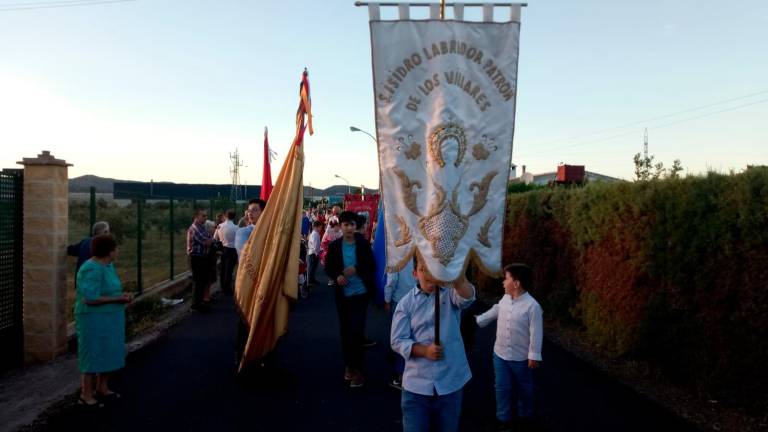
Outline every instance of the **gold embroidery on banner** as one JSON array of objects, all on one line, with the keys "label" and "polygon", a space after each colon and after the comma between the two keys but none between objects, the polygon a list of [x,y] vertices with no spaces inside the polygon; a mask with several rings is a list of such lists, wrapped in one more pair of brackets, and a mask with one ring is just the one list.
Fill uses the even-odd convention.
[{"label": "gold embroidery on banner", "polygon": [[398,220],[401,238],[395,241],[395,246],[400,247],[407,244],[411,242],[412,238],[410,230],[406,222],[402,216],[398,215]]},{"label": "gold embroidery on banner", "polygon": [[439,184],[435,183],[433,184],[436,189],[436,194],[437,198],[433,201],[427,214],[426,218],[432,217],[442,211],[445,205],[445,191]]},{"label": "gold embroidery on banner", "polygon": [[447,122],[436,127],[430,135],[428,145],[428,150],[431,157],[440,167],[445,167],[445,162],[442,147],[447,139],[455,139],[458,146],[457,156],[453,166],[459,167],[463,160],[467,146],[467,141],[464,129],[459,124],[452,122]]},{"label": "gold embroidery on banner", "polygon": [[419,158],[421,154],[421,147],[418,143],[414,142],[413,142],[408,150],[404,153],[407,159],[411,160],[415,160]]},{"label": "gold embroidery on banner", "polygon": [[479,242],[484,246],[491,249],[491,244],[489,240],[488,235],[489,230],[496,218],[497,217],[493,216],[488,218],[484,225],[481,227],[480,232],[477,237]]},{"label": "gold embroidery on banner", "polygon": [[[448,266],[452,262],[459,247],[470,226],[470,220],[484,209],[488,202],[491,184],[497,175],[498,171],[486,171],[481,179],[464,183],[460,179],[448,198],[445,184],[437,184],[428,172],[426,179],[431,182],[432,189],[428,195],[421,181],[410,178],[404,169],[392,168],[392,172],[398,177],[404,205],[417,217],[418,231],[430,245],[432,258],[444,266]],[[466,133],[460,122],[449,118],[428,133],[425,149],[413,139],[413,134],[397,138],[396,149],[407,160],[418,160],[425,153],[426,164],[434,163],[433,169],[445,168],[447,163],[451,163],[459,169],[466,160],[468,149],[468,141]],[[402,217],[398,215],[399,233],[394,242],[395,247],[400,248],[410,244],[410,252],[394,265],[386,267],[390,270],[400,270],[414,253],[419,253],[413,237],[413,227]],[[499,148],[495,144],[495,138],[484,135],[471,147],[471,156],[474,160],[483,161],[490,160]],[[485,248],[492,249],[494,243],[490,237],[490,230],[499,216],[488,216],[486,220],[475,234],[478,242]],[[462,212],[462,207],[467,208],[468,202],[459,203],[459,188],[473,195],[471,205],[468,212]],[[476,262],[481,261],[476,252],[470,247],[468,252]],[[473,175],[468,172],[455,172],[455,176]],[[469,260],[469,255],[464,263],[465,267]]]},{"label": "gold embroidery on banner", "polygon": [[[252,282],[256,283],[258,275],[257,273],[257,269],[255,268],[251,254],[247,252],[244,258],[245,261],[244,266],[246,274],[249,275]],[[243,251],[249,251],[248,247],[244,247]]]},{"label": "gold embroidery on banner", "polygon": [[391,169],[400,179],[404,203],[409,210],[417,216],[421,216],[418,210],[417,201],[417,197],[413,190],[414,185],[420,189],[422,188],[421,182],[417,180],[411,180],[403,171],[396,168]]},{"label": "gold embroidery on banner", "polygon": [[446,202],[446,193],[440,185],[434,184],[437,191],[437,198],[433,202],[427,216],[419,218],[419,228],[423,235],[430,243],[433,252],[432,256],[442,264],[447,265],[452,259],[460,241],[469,226],[469,219],[458,211],[455,201],[456,193],[453,193],[453,199],[449,207]]},{"label": "gold embroidery on banner", "polygon": [[487,174],[480,183],[476,182],[471,183],[469,189],[470,191],[477,189],[474,195],[474,200],[473,205],[466,217],[470,217],[478,213],[486,205],[490,184],[493,178],[498,174],[495,170]]},{"label": "gold embroidery on banner", "polygon": [[482,143],[478,143],[473,146],[473,153],[472,151],[473,157],[477,160],[487,160],[490,155],[490,151],[486,150]]}]

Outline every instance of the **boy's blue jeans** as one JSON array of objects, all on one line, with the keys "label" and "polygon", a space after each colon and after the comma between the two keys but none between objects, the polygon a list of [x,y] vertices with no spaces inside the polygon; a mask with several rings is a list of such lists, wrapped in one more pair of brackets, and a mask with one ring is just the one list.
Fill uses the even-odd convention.
[{"label": "boy's blue jeans", "polygon": [[534,412],[533,399],[533,375],[531,369],[528,368],[528,361],[508,361],[498,357],[494,352],[493,357],[495,376],[496,410],[496,415],[498,420],[503,422],[512,421],[512,413],[511,411],[513,400],[517,399],[517,414],[519,418],[527,418],[533,416]]},{"label": "boy's blue jeans", "polygon": [[434,430],[445,432],[458,431],[462,400],[462,389],[455,392],[440,396],[436,395],[428,396],[417,394],[403,389],[401,399],[401,407],[403,415],[403,432],[418,432]]}]

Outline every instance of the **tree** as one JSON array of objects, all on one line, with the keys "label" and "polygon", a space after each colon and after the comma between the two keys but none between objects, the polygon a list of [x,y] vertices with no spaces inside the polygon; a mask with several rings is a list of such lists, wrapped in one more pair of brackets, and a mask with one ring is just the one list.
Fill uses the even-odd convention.
[{"label": "tree", "polygon": [[635,181],[646,181],[651,179],[651,171],[653,163],[654,155],[642,157],[640,153],[636,153],[633,158],[634,163],[635,167]]},{"label": "tree", "polygon": [[642,157],[640,153],[636,153],[633,158],[635,169],[635,181],[642,181],[655,180],[663,178],[679,178],[679,174],[683,169],[683,168],[679,159],[675,159],[671,168],[665,170],[663,162],[653,163],[655,156],[653,155]]},{"label": "tree", "polygon": [[683,168],[679,159],[675,159],[671,168],[669,169],[668,178],[678,178],[680,177],[679,173],[683,171]]}]

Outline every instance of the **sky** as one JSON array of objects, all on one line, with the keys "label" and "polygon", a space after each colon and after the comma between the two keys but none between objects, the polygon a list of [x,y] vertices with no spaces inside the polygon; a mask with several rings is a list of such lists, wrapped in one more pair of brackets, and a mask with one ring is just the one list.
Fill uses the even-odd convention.
[{"label": "sky", "polygon": [[[309,68],[316,134],[306,138],[305,185],[322,188],[348,181],[353,185],[378,186],[376,143],[367,135],[349,131],[351,125],[375,134],[368,14],[365,8],[354,7],[352,0],[309,1],[203,0],[138,0],[75,5],[92,0],[0,0],[0,168],[16,168],[16,162],[46,150],[72,164],[70,178],[87,174],[130,180],[230,184],[230,156],[237,148],[243,161],[241,180],[253,185],[261,182],[264,127],[268,127],[270,143],[277,155],[271,170],[275,179],[293,137],[301,71]],[[686,173],[742,171],[748,164],[768,164],[768,3],[763,0],[712,1],[706,0],[648,0],[641,2],[609,0],[529,0],[522,13],[516,124],[512,162],[534,173],[553,171],[559,162],[585,165],[587,170],[626,179],[633,178],[633,155],[643,150],[643,129],[648,128],[650,154],[667,165],[680,158]],[[480,11],[467,9],[465,19],[479,19]],[[412,11],[412,17],[427,17],[428,10]],[[382,17],[394,17],[395,9],[385,9]]]}]

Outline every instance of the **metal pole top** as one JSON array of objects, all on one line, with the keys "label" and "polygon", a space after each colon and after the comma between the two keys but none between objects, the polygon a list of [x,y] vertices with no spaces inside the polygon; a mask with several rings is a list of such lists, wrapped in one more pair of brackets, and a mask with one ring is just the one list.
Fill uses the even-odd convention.
[{"label": "metal pole top", "polygon": [[[395,6],[406,5],[414,7],[428,7],[436,3],[418,2],[407,3],[387,2],[367,2],[357,1],[353,4],[358,7],[367,6],[370,4],[377,4],[381,6]],[[500,7],[507,7],[516,6],[527,7],[528,3],[506,2],[501,3],[463,3],[463,7],[482,7],[486,5],[490,5]],[[458,4],[450,1],[450,3],[445,3],[445,6],[454,6]]]}]

